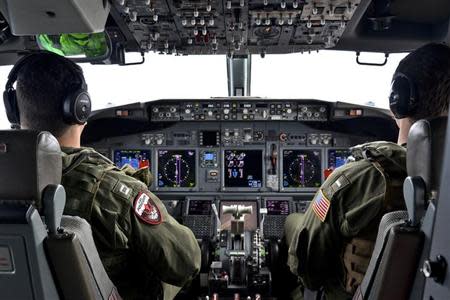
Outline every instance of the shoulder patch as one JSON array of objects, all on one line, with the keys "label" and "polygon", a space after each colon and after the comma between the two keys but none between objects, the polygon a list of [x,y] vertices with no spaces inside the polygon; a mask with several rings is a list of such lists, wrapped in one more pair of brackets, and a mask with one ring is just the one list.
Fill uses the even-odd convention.
[{"label": "shoulder patch", "polygon": [[134,212],[139,219],[145,223],[152,225],[157,225],[162,223],[162,217],[160,211],[151,198],[146,192],[140,192],[136,197],[134,201],[133,206]]},{"label": "shoulder patch", "polygon": [[331,186],[331,187],[333,194],[349,185],[350,183],[346,176],[345,175],[341,175]]},{"label": "shoulder patch", "polygon": [[113,189],[113,192],[118,195],[126,199],[129,199],[131,195],[132,189],[128,186],[120,181],[118,181],[115,185]]},{"label": "shoulder patch", "polygon": [[312,204],[312,208],[317,217],[319,218],[321,222],[324,222],[328,213],[331,204],[322,191],[320,188],[313,200]]}]

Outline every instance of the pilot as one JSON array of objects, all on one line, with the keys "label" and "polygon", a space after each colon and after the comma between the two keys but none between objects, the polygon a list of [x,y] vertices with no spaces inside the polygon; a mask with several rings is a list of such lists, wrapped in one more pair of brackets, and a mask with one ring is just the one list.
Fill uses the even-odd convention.
[{"label": "pilot", "polygon": [[442,44],[427,44],[406,56],[399,64],[393,76],[390,98],[390,106],[399,128],[398,144],[386,142],[376,142],[360,145],[350,149],[355,160],[335,170],[320,187],[305,214],[290,214],[285,225],[285,236],[288,247],[288,266],[292,273],[299,276],[300,284],[293,294],[293,299],[303,299],[303,287],[313,290],[323,289],[326,299],[350,299],[361,282],[367,269],[373,249],[379,224],[383,215],[394,210],[405,209],[402,191],[402,186],[406,173],[406,146],[409,130],[414,122],[421,119],[447,115],[450,96],[450,48]]},{"label": "pilot", "polygon": [[[43,52],[36,54],[32,54],[18,62],[20,70],[12,70],[10,76],[15,71],[17,77],[16,94],[17,112],[22,128],[51,132],[58,140],[62,149],[63,170],[62,183],[66,190],[67,198],[64,214],[79,216],[87,220],[92,226],[93,236],[105,269],[124,299],[172,299],[181,288],[190,282],[199,271],[201,258],[199,245],[191,230],[181,225],[169,214],[161,201],[148,190],[151,178],[148,168],[136,170],[129,166],[119,169],[107,158],[90,148],[80,147],[80,137],[86,124],[69,115],[74,112],[67,108],[74,94],[80,94],[87,89],[81,68],[71,61],[61,56],[48,52]],[[12,115],[10,103],[6,104],[8,116]],[[13,82],[7,85],[7,91],[11,92]]]}]

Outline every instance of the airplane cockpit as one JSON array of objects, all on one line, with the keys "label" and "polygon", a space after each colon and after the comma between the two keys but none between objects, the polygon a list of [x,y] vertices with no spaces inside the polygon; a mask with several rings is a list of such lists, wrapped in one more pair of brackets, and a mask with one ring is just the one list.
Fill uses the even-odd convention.
[{"label": "airplane cockpit", "polygon": [[[284,234],[284,221],[290,213],[305,212],[317,190],[334,169],[343,165],[351,156],[350,147],[367,142],[379,140],[395,140],[397,128],[391,116],[385,111],[368,107],[311,100],[254,99],[233,97],[220,99],[191,101],[181,100],[164,100],[129,105],[102,110],[94,115],[86,128],[84,144],[97,150],[120,166],[130,164],[136,168],[150,166],[154,177],[151,189],[163,202],[171,214],[192,230],[198,240],[203,242],[202,255],[204,267],[200,274],[200,289],[214,292],[224,296],[237,294],[253,297],[257,294],[264,298],[283,292],[283,280],[273,273],[279,272],[280,242]],[[364,132],[354,133],[354,127],[364,128]],[[376,128],[386,128],[380,133]],[[105,137],[106,127],[109,133]]]},{"label": "airplane cockpit", "polygon": [[[193,232],[201,250],[201,269],[194,281],[178,293],[175,299],[250,299],[288,299],[298,280],[286,265],[287,255],[284,226],[289,214],[306,212],[322,184],[338,168],[353,160],[352,147],[374,141],[397,142],[398,126],[389,110],[369,105],[327,101],[311,98],[274,98],[252,97],[250,91],[252,56],[336,50],[354,51],[357,64],[379,67],[387,63],[390,54],[409,52],[428,42],[450,43],[450,2],[443,0],[424,1],[401,0],[190,0],[102,0],[32,1],[0,0],[0,65],[11,65],[27,53],[46,50],[68,57],[80,64],[128,66],[145,63],[145,54],[151,52],[163,55],[223,55],[227,65],[228,96],[208,98],[160,99],[103,108],[92,112],[82,134],[81,146],[93,148],[118,167],[149,168],[153,178],[148,188],[161,200],[170,215]],[[437,190],[449,164],[442,163],[443,171],[431,161],[448,162],[450,155],[448,147],[444,150],[446,119],[438,122],[421,122],[414,132],[408,162],[409,181],[405,184],[406,211],[385,221],[383,231],[369,266],[370,273],[362,284],[370,283],[358,299],[434,299],[445,299],[445,285],[449,285],[445,260],[450,253],[448,245],[436,252],[432,227],[446,239],[438,225],[445,224],[445,213],[434,206],[422,208],[427,189]],[[17,211],[7,203],[14,193],[13,179],[3,169],[21,161],[7,152],[17,143],[27,143],[33,153],[45,149],[58,150],[50,138],[43,135],[14,137],[15,131],[0,131],[0,178],[8,183],[8,190],[0,189],[0,226],[0,300],[11,282],[8,278],[20,266],[10,253],[21,241],[7,236],[13,234],[15,220],[6,212]],[[27,182],[38,185],[40,207],[34,213],[46,214],[44,220],[55,220],[44,226],[35,219],[32,224],[55,235],[58,231],[55,224],[73,224],[74,220],[61,215],[63,208],[48,203],[62,197],[58,188],[50,191],[27,177]],[[119,293],[89,292],[70,298],[64,291],[74,292],[77,288],[63,286],[54,293],[22,291],[23,299],[91,299],[120,299]],[[60,178],[48,178],[40,168],[57,168],[54,157],[46,158],[50,163],[40,162],[38,153],[28,164],[37,166],[36,176],[45,178],[44,184],[56,183]],[[69,265],[89,273],[82,265],[91,262],[92,241],[87,237],[90,251],[74,248],[82,263]],[[383,251],[406,251],[413,249],[417,255],[398,258],[405,265],[397,266],[392,256],[382,255]],[[68,280],[63,261],[57,259],[57,273],[47,270],[39,276],[60,276]],[[360,52],[380,52],[385,62],[364,61]],[[407,283],[396,287],[409,292],[395,294],[394,275],[408,279]],[[30,259],[31,273],[45,260]],[[305,295],[305,299],[323,299],[320,292]],[[8,289],[7,299],[15,299],[16,290]],[[37,188],[16,199],[31,198]],[[70,248],[59,247],[52,254],[58,255]],[[129,61],[129,53],[138,53],[138,60]],[[432,180],[426,179],[434,172],[440,173]],[[89,283],[76,287],[89,290]],[[417,183],[417,177],[424,178],[425,184]],[[53,249],[53,241],[44,249]],[[429,276],[422,276],[427,266]]]}]

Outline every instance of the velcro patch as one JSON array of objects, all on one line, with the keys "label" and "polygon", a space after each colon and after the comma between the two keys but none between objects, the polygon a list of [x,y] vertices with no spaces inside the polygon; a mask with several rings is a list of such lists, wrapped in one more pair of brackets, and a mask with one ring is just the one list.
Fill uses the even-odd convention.
[{"label": "velcro patch", "polygon": [[324,222],[328,213],[330,206],[330,201],[326,198],[321,189],[319,189],[312,203],[312,208],[317,217],[322,221],[320,222]]},{"label": "velcro patch", "polygon": [[330,192],[329,190],[327,195],[331,198],[333,197],[333,195],[350,184],[350,182],[345,175],[341,175],[331,186],[331,190]]},{"label": "velcro patch", "polygon": [[126,197],[128,197],[131,191],[131,189],[125,185],[123,184],[121,184],[119,188],[119,192],[123,194]]},{"label": "velcro patch", "polygon": [[135,199],[133,205],[134,211],[138,218],[145,223],[152,225],[157,225],[162,223],[162,217],[160,211],[151,198],[146,192],[140,192]]},{"label": "velcro patch", "polygon": [[129,200],[132,194],[132,189],[128,186],[120,181],[118,181],[115,185],[112,191],[112,192],[121,197]]}]

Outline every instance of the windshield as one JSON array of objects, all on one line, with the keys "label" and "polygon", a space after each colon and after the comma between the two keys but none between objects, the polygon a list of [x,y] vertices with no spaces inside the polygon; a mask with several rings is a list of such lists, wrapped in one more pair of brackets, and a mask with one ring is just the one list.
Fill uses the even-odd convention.
[{"label": "windshield", "polygon": [[[399,62],[406,54],[394,54],[390,56],[387,64],[383,67],[361,66],[355,63],[355,52],[323,51],[319,53],[303,54],[268,55],[264,58],[254,55],[252,62],[252,72],[251,95],[270,98],[292,98],[315,99],[331,101],[341,101],[365,105],[372,105],[384,108],[388,108],[388,97],[392,75]],[[224,56],[174,56],[147,54],[144,65],[126,66],[118,66],[81,64],[84,72],[93,103],[93,110],[136,102],[143,102],[160,99],[203,99],[227,96],[227,80],[226,61]],[[4,112],[4,107],[0,104],[0,129],[10,128]],[[378,61],[385,59],[383,54],[363,54],[361,60]],[[11,67],[0,67],[0,79],[4,85]]]}]

